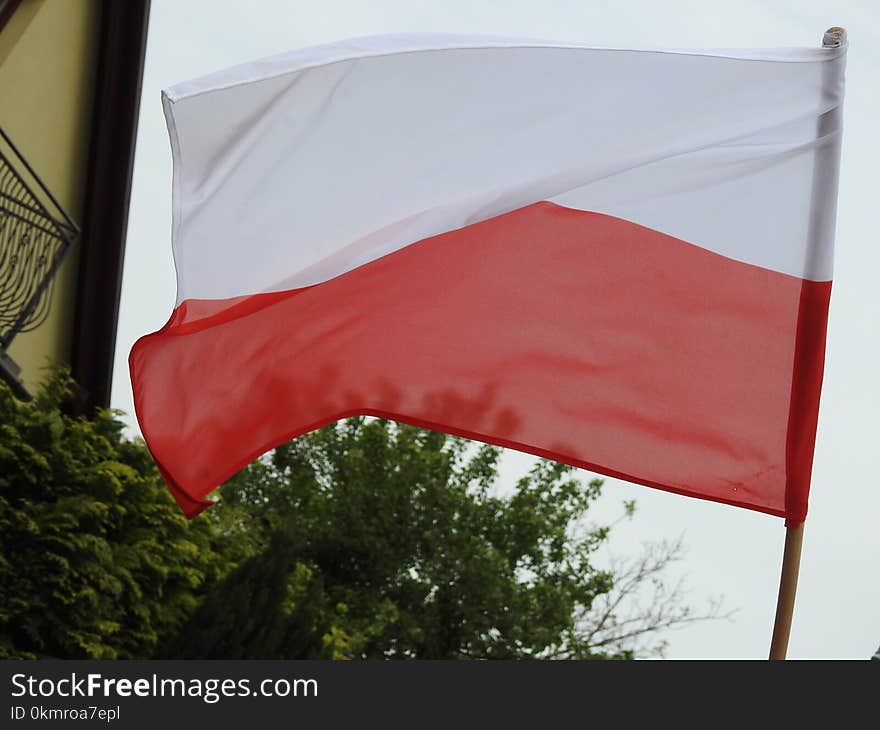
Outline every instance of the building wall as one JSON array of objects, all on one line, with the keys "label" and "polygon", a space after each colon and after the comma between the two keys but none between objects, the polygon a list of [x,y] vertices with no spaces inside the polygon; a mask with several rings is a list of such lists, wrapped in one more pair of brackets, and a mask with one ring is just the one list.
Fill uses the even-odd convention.
[{"label": "building wall", "polygon": [[[100,0],[24,0],[0,34],[0,123],[18,149],[73,219],[81,225],[87,173],[100,17]],[[40,382],[47,359],[63,362],[69,361],[76,289],[79,246],[78,242],[71,250],[56,277],[51,311],[47,320],[34,331],[17,335],[8,352],[22,369],[21,377],[31,391]]]}]

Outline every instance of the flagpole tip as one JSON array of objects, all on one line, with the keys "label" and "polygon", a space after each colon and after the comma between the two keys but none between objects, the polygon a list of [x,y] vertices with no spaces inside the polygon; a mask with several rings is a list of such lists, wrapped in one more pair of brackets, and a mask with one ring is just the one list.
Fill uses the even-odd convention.
[{"label": "flagpole tip", "polygon": [[836,48],[845,44],[846,40],[846,30],[841,27],[835,26],[827,29],[823,35],[822,46],[825,48]]}]

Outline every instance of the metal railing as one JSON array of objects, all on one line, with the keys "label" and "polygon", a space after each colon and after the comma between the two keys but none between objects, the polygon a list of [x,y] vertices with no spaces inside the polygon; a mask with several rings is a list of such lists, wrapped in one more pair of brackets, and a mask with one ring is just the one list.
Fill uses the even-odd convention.
[{"label": "metal railing", "polygon": [[17,334],[35,329],[49,316],[54,277],[65,256],[80,233],[79,229],[17,149],[4,131],[0,127],[0,350],[6,350]]}]

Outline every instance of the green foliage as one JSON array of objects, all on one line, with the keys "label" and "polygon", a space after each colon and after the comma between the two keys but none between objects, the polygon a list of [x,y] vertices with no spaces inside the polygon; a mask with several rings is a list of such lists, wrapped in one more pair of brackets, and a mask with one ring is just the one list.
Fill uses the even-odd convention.
[{"label": "green foliage", "polygon": [[[607,538],[607,529],[575,529],[599,494],[601,482],[579,483],[566,465],[542,461],[504,498],[494,489],[499,449],[484,445],[473,454],[464,440],[380,420],[353,418],[292,441],[244,469],[221,489],[221,504],[205,515],[224,529],[258,538],[263,546],[214,590],[167,654],[172,656],[265,658],[319,655],[313,642],[303,655],[303,640],[292,628],[307,614],[336,655],[369,658],[520,658],[564,654],[607,656],[586,646],[575,619],[613,586],[613,575],[594,568],[589,558]],[[299,580],[298,611],[284,617],[278,609],[279,585]]]},{"label": "green foliage", "polygon": [[320,578],[307,565],[290,558],[295,553],[280,533],[272,539],[260,559],[247,561],[216,586],[211,596],[199,610],[194,620],[180,633],[174,646],[159,653],[184,658],[286,658],[313,659],[334,658],[337,654],[334,636],[339,633],[329,622],[330,613],[327,609]]},{"label": "green foliage", "polygon": [[60,408],[72,385],[67,375],[58,370],[32,403],[22,403],[0,382],[0,657],[131,658],[150,656],[162,637],[177,630],[199,603],[202,593],[222,568],[221,557],[212,551],[210,526],[203,522],[188,523],[170,498],[143,444],[122,438],[122,424],[111,411],[100,414],[93,422],[65,417]]}]

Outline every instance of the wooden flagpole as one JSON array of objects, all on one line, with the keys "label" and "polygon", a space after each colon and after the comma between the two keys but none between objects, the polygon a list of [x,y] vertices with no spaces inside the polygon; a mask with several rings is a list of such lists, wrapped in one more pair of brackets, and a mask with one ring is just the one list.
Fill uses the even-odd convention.
[{"label": "wooden flagpole", "polygon": [[[786,659],[795,600],[802,547],[804,524],[794,527],[787,526],[775,619],[769,656],[769,660],[782,660]],[[846,39],[846,31],[839,27],[832,27],[825,31],[821,45],[826,48],[836,48],[844,44]],[[820,121],[819,134],[823,134],[823,126],[828,120]],[[814,176],[814,187],[817,180]]]},{"label": "wooden flagpole", "polygon": [[796,593],[803,537],[804,524],[794,527],[786,527],[786,534],[775,620],[769,657],[772,660],[782,660],[786,658]]}]

